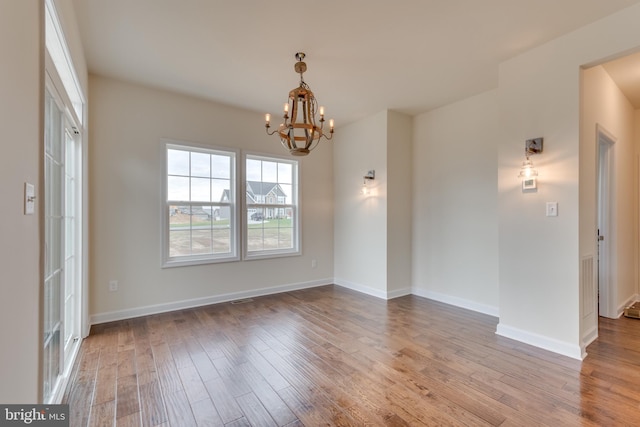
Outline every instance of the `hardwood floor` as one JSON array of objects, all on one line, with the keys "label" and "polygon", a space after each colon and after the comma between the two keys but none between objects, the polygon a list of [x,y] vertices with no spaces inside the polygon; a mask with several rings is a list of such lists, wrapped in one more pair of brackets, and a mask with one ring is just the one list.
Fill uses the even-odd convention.
[{"label": "hardwood floor", "polygon": [[260,298],[240,304],[227,303],[94,326],[83,344],[64,401],[70,404],[71,426],[253,426],[386,425],[599,426],[636,425],[640,414],[640,320],[623,318],[616,320],[600,319],[600,338],[588,348],[588,357],[582,362],[560,356],[495,335],[497,319],[414,296],[384,301],[332,285]]}]

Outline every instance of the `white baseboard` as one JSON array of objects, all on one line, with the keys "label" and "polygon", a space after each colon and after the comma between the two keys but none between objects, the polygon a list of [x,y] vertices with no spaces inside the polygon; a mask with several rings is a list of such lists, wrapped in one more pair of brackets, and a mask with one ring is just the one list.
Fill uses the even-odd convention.
[{"label": "white baseboard", "polygon": [[387,292],[387,300],[401,297],[409,295],[413,294],[412,293],[412,289],[410,288],[404,288],[402,289],[395,290],[393,291]]},{"label": "white baseboard", "polygon": [[595,327],[584,335],[582,339],[581,350],[583,356],[582,358],[586,357],[587,353],[586,352],[586,348],[593,342],[598,338],[598,329],[599,328]]},{"label": "white baseboard", "polygon": [[580,346],[557,340],[541,335],[526,331],[500,323],[497,326],[496,334],[508,338],[563,355],[582,361],[586,354]]},{"label": "white baseboard", "polygon": [[412,287],[412,294],[422,297],[458,307],[485,314],[495,317],[499,317],[499,308],[497,307],[483,304],[470,300],[440,293],[437,292],[424,290],[417,287]]},{"label": "white baseboard", "polygon": [[618,307],[617,312],[617,318],[621,317],[624,313],[624,309],[637,301],[640,301],[640,296],[639,294],[635,294],[626,300],[623,304]]},{"label": "white baseboard", "polygon": [[407,288],[388,292],[369,287],[368,286],[338,278],[334,278],[334,284],[349,289],[372,296],[382,299],[387,300],[411,294],[411,289]]},{"label": "white baseboard", "polygon": [[271,287],[238,292],[216,295],[206,297],[173,302],[102,313],[95,314],[90,317],[90,324],[97,324],[127,319],[149,315],[202,306],[247,298],[256,297],[280,293],[328,285],[333,283],[331,278],[319,280]]}]

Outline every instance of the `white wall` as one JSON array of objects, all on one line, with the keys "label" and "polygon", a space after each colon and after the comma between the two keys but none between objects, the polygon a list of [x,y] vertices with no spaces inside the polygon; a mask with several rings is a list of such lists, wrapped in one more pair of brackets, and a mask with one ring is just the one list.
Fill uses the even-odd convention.
[{"label": "white wall", "polygon": [[[333,275],[333,230],[332,143],[323,143],[307,157],[301,159],[302,256],[162,269],[160,256],[161,168],[162,160],[161,137],[222,146],[235,147],[257,152],[287,155],[276,137],[265,135],[262,115],[194,98],[91,75],[90,80],[90,187],[91,204],[90,208],[91,240],[90,312],[94,321],[102,321],[155,311],[284,289],[283,286],[300,287],[330,283]],[[108,280],[119,280],[119,292],[108,292]],[[317,260],[317,268],[312,268],[312,259]]]},{"label": "white wall", "polygon": [[411,255],[412,235],[412,167],[412,149],[413,117],[393,111],[388,111],[387,120],[387,168],[389,172],[387,176],[387,292],[390,297],[411,294],[412,280],[412,259]]},{"label": "white wall", "polygon": [[[580,340],[579,248],[579,223],[580,67],[640,46],[640,4],[599,21],[501,64],[499,79],[502,135],[498,153],[500,321],[498,333],[578,358],[584,355]],[[532,158],[540,173],[538,193],[522,194],[519,181],[513,179],[523,158],[524,140],[533,137],[545,137],[544,153]],[[545,217],[546,201],[559,202],[559,217]]]},{"label": "white wall", "polygon": [[[0,357],[0,402],[7,404],[14,403],[37,403],[41,397],[40,365],[42,337],[40,288],[42,271],[40,247],[43,238],[42,215],[43,185],[42,165],[43,129],[42,123],[43,99],[43,3],[38,0],[17,1],[11,0],[0,0],[0,54],[3,64],[0,68],[0,128],[2,132],[2,154],[0,158],[0,197],[3,207],[3,220],[0,225],[0,233],[3,243],[0,247],[0,269],[2,273],[2,296],[0,300],[0,341],[2,345]],[[23,215],[24,185],[25,181],[36,185],[36,215]]]},{"label": "white wall", "polygon": [[[414,293],[494,315],[498,315],[498,254],[497,185],[498,105],[497,91],[493,90],[418,116],[414,118],[413,161],[413,275]],[[511,179],[516,184],[515,172]]]},{"label": "white wall", "polygon": [[[339,128],[339,140],[335,142],[333,163],[334,163],[335,226],[334,235],[334,274],[336,283],[381,297],[386,297],[387,287],[387,110],[343,127]],[[361,195],[360,191],[363,181],[363,176],[372,168],[376,174],[375,180],[369,183],[373,192],[368,196]]]},{"label": "white wall", "polygon": [[[336,144],[334,151],[335,234],[334,259],[335,283],[383,298],[393,298],[411,293],[411,173],[410,169],[412,117],[387,109],[372,116],[340,128],[340,142]],[[368,196],[359,193],[368,170],[375,170],[375,180],[366,182],[371,192]]]},{"label": "white wall", "polygon": [[583,71],[583,102],[581,160],[581,214],[580,218],[581,242],[580,252],[582,257],[597,253],[595,237],[597,226],[597,215],[592,206],[596,204],[597,160],[598,144],[595,126],[599,125],[615,138],[611,153],[613,163],[611,221],[612,228],[610,235],[605,236],[611,246],[610,284],[613,288],[611,306],[605,309],[616,317],[620,315],[625,305],[636,297],[637,289],[636,282],[638,229],[637,224],[638,191],[637,184],[637,142],[634,135],[635,119],[634,109],[601,65]]}]

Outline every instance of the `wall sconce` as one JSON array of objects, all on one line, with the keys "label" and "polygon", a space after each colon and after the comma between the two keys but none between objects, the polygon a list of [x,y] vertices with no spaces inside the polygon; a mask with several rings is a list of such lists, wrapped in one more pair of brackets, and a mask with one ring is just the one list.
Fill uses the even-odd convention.
[{"label": "wall sconce", "polygon": [[522,187],[523,191],[528,190],[535,190],[537,187],[537,179],[538,173],[529,157],[531,154],[540,154],[543,150],[543,138],[538,138],[530,139],[525,141],[525,152],[526,160],[522,164],[518,177],[522,179]]},{"label": "wall sconce", "polygon": [[363,184],[360,193],[364,195],[366,195],[370,194],[370,190],[367,184],[368,181],[376,179],[375,178],[375,170],[369,170],[366,175],[363,176]]}]

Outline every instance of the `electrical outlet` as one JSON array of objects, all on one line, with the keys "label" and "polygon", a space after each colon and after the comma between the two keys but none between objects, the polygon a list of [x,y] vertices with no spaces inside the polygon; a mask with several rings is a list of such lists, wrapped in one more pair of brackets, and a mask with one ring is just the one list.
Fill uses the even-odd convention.
[{"label": "electrical outlet", "polygon": [[114,292],[118,291],[118,281],[116,280],[111,280],[109,283],[109,290],[110,292]]}]

